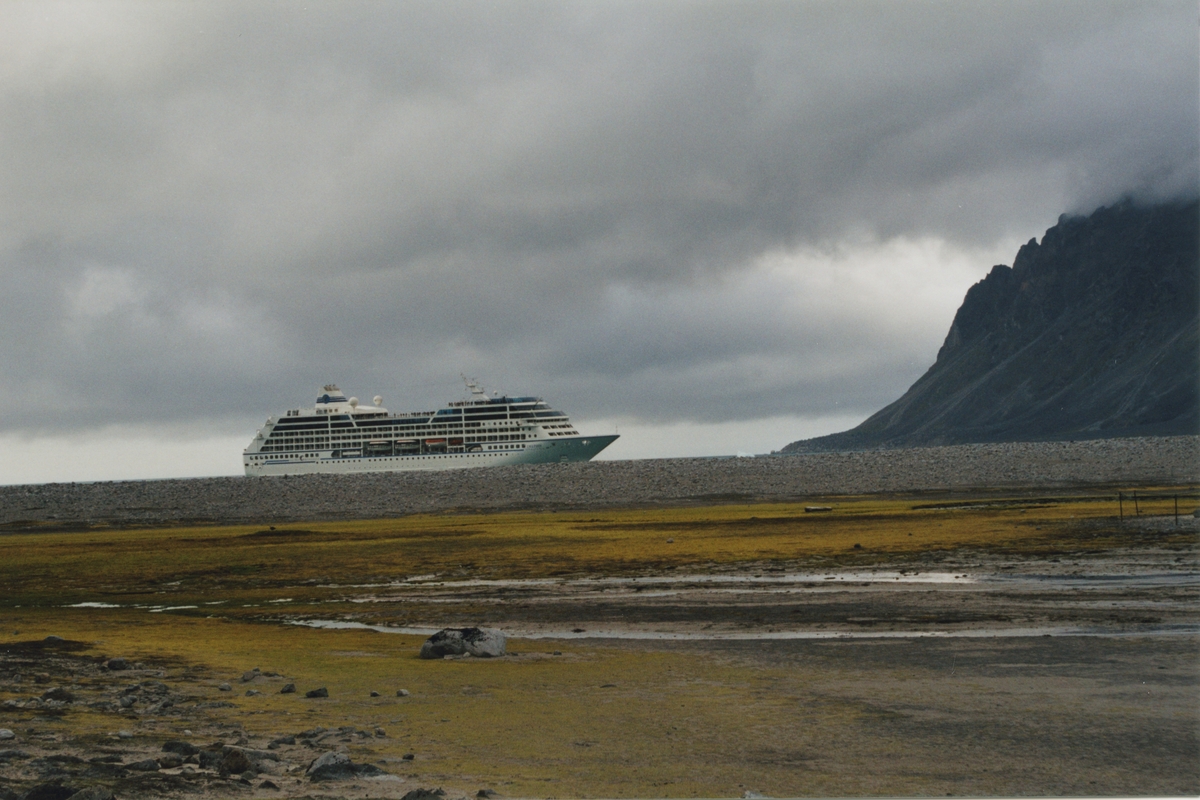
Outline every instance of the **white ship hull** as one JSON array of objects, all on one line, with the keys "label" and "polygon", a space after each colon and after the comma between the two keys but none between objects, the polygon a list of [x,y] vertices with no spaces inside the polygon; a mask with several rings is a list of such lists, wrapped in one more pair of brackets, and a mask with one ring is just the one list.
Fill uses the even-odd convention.
[{"label": "white ship hull", "polygon": [[588,461],[618,437],[613,435],[564,439],[527,445],[520,450],[487,452],[386,456],[333,457],[331,451],[305,456],[282,457],[246,464],[246,476],[276,476],[327,473],[335,474],[456,469],[520,464],[553,463]]},{"label": "white ship hull", "polygon": [[584,436],[574,429],[567,416],[534,397],[487,397],[477,385],[468,382],[473,399],[451,403],[437,411],[391,414],[381,407],[382,398],[375,397],[375,407],[360,407],[356,398],[346,398],[335,385],[326,386],[313,408],[288,411],[285,415],[269,418],[242,455],[247,477],[332,473],[337,474],[451,469],[523,464],[588,461],[619,437],[615,436]]}]

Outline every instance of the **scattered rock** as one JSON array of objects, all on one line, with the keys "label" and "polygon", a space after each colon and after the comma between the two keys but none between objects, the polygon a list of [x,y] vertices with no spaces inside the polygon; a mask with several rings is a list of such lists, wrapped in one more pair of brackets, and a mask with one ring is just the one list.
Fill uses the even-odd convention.
[{"label": "scattered rock", "polygon": [[123,739],[132,739],[134,734],[128,730],[119,730],[117,734],[118,738]]},{"label": "scattered rock", "polygon": [[222,683],[218,685],[219,691],[230,691],[233,689],[229,683]]},{"label": "scattered rock", "polygon": [[256,668],[250,671],[244,672],[241,678],[241,682],[249,682],[259,675],[260,671]]},{"label": "scattered rock", "polygon": [[25,751],[17,749],[8,749],[4,750],[0,750],[0,761],[5,761],[19,759],[25,759],[30,758],[30,754]]},{"label": "scattered rock", "polygon": [[455,656],[468,655],[485,658],[504,656],[506,651],[506,636],[502,631],[492,628],[446,628],[431,636],[422,646],[419,655],[421,659],[439,659],[448,655]]},{"label": "scattered rock", "polygon": [[380,727],[376,727],[374,730],[374,735],[379,738],[386,738],[387,735],[385,730]]},{"label": "scattered rock", "polygon": [[75,697],[73,693],[66,689],[61,687],[53,687],[42,694],[42,700],[52,700],[64,702],[70,702],[74,701]]},{"label": "scattered rock", "polygon": [[286,736],[281,736],[274,739],[268,744],[268,749],[276,749],[283,745],[295,745],[296,741],[296,737],[291,735],[284,735]]},{"label": "scattered rock", "polygon": [[160,766],[157,760],[153,759],[146,759],[127,764],[126,769],[137,771],[153,772],[159,770]]},{"label": "scattered rock", "polygon": [[415,759],[415,755],[412,753],[407,753],[402,756],[402,760],[408,761],[412,761]]},{"label": "scattered rock", "polygon": [[[234,748],[230,748],[222,756],[216,767],[223,778],[233,774],[243,775],[247,772],[254,770],[254,766],[244,751]],[[252,777],[258,774],[254,771]]]},{"label": "scattered rock", "polygon": [[499,794],[495,790],[489,789],[481,789],[475,794],[476,798],[490,798],[495,797]]},{"label": "scattered rock", "polygon": [[65,638],[55,635],[47,635],[43,640],[44,643],[52,645],[59,644],[65,642]]},{"label": "scattered rock", "polygon": [[22,796],[22,800],[68,800],[79,790],[75,787],[65,786],[58,782],[49,782],[36,785],[30,789]]},{"label": "scattered rock", "polygon": [[397,697],[406,697],[410,695],[409,691],[405,689],[399,689],[395,692]]},{"label": "scattered rock", "polygon": [[183,757],[178,754],[172,753],[166,753],[156,758],[161,769],[171,769],[183,766]]},{"label": "scattered rock", "polygon": [[287,683],[281,688],[280,693],[285,694],[296,693],[296,688],[294,683]]},{"label": "scattered rock", "polygon": [[259,785],[259,789],[266,789],[277,790],[281,787],[269,780],[263,780]]},{"label": "scattered rock", "polygon": [[163,744],[162,751],[170,753],[174,753],[184,757],[195,755],[200,752],[199,748],[188,742],[177,740],[170,740]]},{"label": "scattered rock", "polygon": [[366,764],[354,764],[346,754],[334,752],[326,752],[311,763],[306,772],[313,781],[328,780],[340,780],[368,776],[380,775],[384,772],[374,765]]},{"label": "scattered rock", "polygon": [[328,691],[326,687],[321,687],[307,692],[306,693],[306,698],[327,698],[329,695]]},{"label": "scattered rock", "polygon": [[118,671],[127,670],[129,666],[128,662],[125,658],[121,658],[113,658],[108,660],[105,665],[110,671]]},{"label": "scattered rock", "polygon": [[13,731],[9,729],[0,729],[0,740],[10,740],[15,738],[15,735]]},{"label": "scattered rock", "polygon": [[68,800],[116,800],[112,791],[106,787],[100,786],[90,786],[79,791],[69,797]]},{"label": "scattered rock", "polygon": [[246,691],[245,696],[255,696],[263,694],[261,691],[255,689],[251,689]]},{"label": "scattered rock", "polygon": [[445,792],[441,788],[435,789],[417,788],[406,793],[400,800],[437,800],[445,796]]},{"label": "scattered rock", "polygon": [[377,691],[372,690],[369,694],[370,697],[379,697],[380,695],[381,694]]},{"label": "scattered rock", "polygon": [[137,702],[137,698],[132,695],[127,695],[119,698],[118,705],[123,709],[127,709],[132,707]]}]

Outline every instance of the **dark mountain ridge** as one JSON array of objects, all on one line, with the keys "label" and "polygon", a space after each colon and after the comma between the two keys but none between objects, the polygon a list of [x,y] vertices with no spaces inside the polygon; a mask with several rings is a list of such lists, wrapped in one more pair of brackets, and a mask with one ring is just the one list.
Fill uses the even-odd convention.
[{"label": "dark mountain ridge", "polygon": [[933,366],[900,398],[849,431],[792,443],[783,452],[852,450],[988,442],[1058,440],[1200,433],[1200,204],[1194,201],[1146,206],[1126,200],[1083,217],[1062,216],[1038,244],[1035,238],[1020,248],[1011,268],[1000,264],[968,291]]}]

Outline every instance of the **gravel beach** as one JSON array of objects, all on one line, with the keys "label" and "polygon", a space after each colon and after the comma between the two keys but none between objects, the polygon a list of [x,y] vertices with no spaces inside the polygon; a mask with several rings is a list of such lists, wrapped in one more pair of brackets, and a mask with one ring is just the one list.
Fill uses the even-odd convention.
[{"label": "gravel beach", "polygon": [[1174,485],[1200,482],[1200,435],[1044,443],[982,444],[913,449],[738,458],[674,459],[535,465],[444,471],[262,478],[233,477],[166,480],[0,486],[0,525],[18,531],[25,523],[50,524],[169,524],[191,522],[226,523],[371,518],[455,509],[578,508],[624,506],[658,503],[781,500],[842,494],[1007,489],[1043,489],[1079,486]]}]

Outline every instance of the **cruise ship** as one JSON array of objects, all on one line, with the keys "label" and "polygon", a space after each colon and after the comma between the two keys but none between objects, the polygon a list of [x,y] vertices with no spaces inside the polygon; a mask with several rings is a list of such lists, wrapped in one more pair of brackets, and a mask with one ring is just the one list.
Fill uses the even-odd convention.
[{"label": "cruise ship", "polygon": [[376,395],[371,406],[362,406],[355,397],[347,398],[335,384],[325,385],[312,408],[290,410],[281,416],[269,418],[243,453],[246,476],[273,476],[318,473],[346,473],[445,469],[535,463],[588,461],[617,439],[617,435],[583,436],[575,429],[566,414],[553,409],[538,397],[489,397],[475,381],[466,381],[471,397],[435,411],[392,414],[382,407],[382,398]]}]

